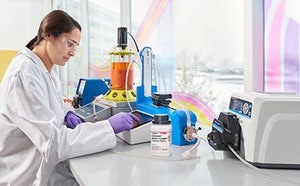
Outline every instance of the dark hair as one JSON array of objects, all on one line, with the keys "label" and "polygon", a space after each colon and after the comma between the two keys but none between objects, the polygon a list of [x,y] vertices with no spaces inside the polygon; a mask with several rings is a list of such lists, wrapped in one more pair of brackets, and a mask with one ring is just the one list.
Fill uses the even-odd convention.
[{"label": "dark hair", "polygon": [[81,32],[81,27],[79,23],[75,20],[68,14],[65,12],[61,10],[53,10],[45,16],[41,22],[38,32],[37,36],[36,36],[25,46],[31,50],[44,39],[45,36],[49,36],[52,35],[56,37],[60,36],[63,33],[67,33],[71,32],[74,28],[78,28]]}]

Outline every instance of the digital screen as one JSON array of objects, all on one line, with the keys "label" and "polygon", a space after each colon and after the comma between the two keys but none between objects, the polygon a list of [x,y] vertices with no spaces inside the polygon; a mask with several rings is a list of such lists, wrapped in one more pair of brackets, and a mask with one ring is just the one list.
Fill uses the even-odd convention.
[{"label": "digital screen", "polygon": [[78,90],[78,92],[77,93],[82,95],[85,87],[86,81],[87,80],[81,80],[80,83]]},{"label": "digital screen", "polygon": [[240,114],[249,118],[251,118],[252,110],[252,103],[247,101],[232,97],[230,103],[229,109],[236,113]]},{"label": "digital screen", "polygon": [[149,122],[153,120],[153,116],[137,111],[134,111],[131,113],[138,117],[140,121],[138,122],[134,121],[132,127],[133,128],[135,128]]},{"label": "digital screen", "polygon": [[235,99],[233,100],[232,109],[240,112],[242,111],[243,103],[242,101]]}]

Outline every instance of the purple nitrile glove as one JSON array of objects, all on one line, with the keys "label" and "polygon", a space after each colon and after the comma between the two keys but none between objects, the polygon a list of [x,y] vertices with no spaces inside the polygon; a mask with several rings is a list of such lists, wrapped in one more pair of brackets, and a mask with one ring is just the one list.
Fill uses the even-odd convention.
[{"label": "purple nitrile glove", "polygon": [[66,115],[65,118],[65,122],[66,120],[67,127],[74,129],[77,125],[83,122],[83,121],[80,117],[76,116],[73,112],[69,111]]},{"label": "purple nitrile glove", "polygon": [[139,118],[138,118],[134,115],[130,113],[121,112],[114,115],[108,119],[113,129],[115,134],[119,133],[126,130],[129,131],[132,127],[133,121],[139,122]]}]

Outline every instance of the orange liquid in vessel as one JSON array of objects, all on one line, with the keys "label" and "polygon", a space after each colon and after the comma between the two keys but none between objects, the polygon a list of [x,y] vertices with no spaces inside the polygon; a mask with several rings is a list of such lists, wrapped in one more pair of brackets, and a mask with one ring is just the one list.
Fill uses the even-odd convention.
[{"label": "orange liquid in vessel", "polygon": [[[112,85],[111,89],[116,90],[125,90],[125,86],[126,76],[127,69],[130,63],[128,62],[112,62],[111,67],[111,85]],[[127,90],[133,89],[132,88],[133,82],[133,66],[131,65],[129,69],[127,83]]]}]

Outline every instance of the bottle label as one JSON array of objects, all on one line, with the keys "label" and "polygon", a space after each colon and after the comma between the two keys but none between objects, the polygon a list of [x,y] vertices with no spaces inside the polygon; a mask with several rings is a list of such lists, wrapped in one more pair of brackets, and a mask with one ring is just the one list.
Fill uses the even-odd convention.
[{"label": "bottle label", "polygon": [[151,148],[152,154],[155,154],[160,155],[158,154],[165,155],[170,155],[171,151],[171,139],[170,132],[165,132],[161,131],[157,132],[158,131],[152,131],[151,134]]}]

